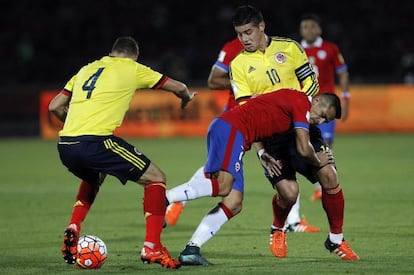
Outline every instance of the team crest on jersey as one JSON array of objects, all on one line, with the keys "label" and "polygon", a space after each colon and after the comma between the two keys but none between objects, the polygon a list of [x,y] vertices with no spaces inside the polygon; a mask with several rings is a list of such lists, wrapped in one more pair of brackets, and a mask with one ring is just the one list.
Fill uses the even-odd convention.
[{"label": "team crest on jersey", "polygon": [[286,57],[285,53],[281,52],[279,52],[275,54],[275,60],[276,62],[281,64],[286,62]]},{"label": "team crest on jersey", "polygon": [[137,155],[142,155],[142,154],[138,149],[134,147],[134,150]]},{"label": "team crest on jersey", "polygon": [[240,171],[240,164],[241,163],[237,162],[235,164],[235,171],[238,172]]},{"label": "team crest on jersey", "polygon": [[319,50],[317,53],[318,58],[322,60],[324,60],[326,58],[327,54],[328,53],[324,50]]}]

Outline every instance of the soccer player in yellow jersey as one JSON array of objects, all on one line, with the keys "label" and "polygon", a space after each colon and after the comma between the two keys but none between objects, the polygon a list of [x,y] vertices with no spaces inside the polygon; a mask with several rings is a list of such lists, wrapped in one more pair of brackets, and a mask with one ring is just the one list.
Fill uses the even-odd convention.
[{"label": "soccer player in yellow jersey", "polygon": [[[279,89],[297,89],[310,96],[316,95],[319,86],[315,75],[305,53],[299,44],[291,39],[270,37],[265,32],[265,25],[262,14],[255,8],[251,6],[242,6],[237,9],[233,19],[233,24],[237,35],[244,48],[233,60],[230,64],[230,79],[236,99],[240,104],[252,97]],[[277,193],[272,200],[274,219],[271,227],[270,250],[275,257],[282,258],[287,257],[286,232],[285,222],[288,214],[298,199],[299,189],[295,174],[297,170],[312,182],[320,181],[324,190],[322,201],[324,209],[328,217],[330,232],[325,244],[326,248],[346,260],[357,260],[358,256],[352,251],[347,242],[343,240],[342,227],[343,222],[344,202],[342,191],[337,178],[335,164],[327,164],[321,168],[310,165],[298,154],[293,133],[287,135],[277,136],[267,139],[262,143],[257,142],[253,145],[265,170],[265,174]],[[210,265],[211,263],[200,254],[200,247],[215,235],[226,222],[241,211],[244,191],[232,189],[230,193],[213,209],[205,216],[184,249],[179,256],[180,261],[186,265]],[[315,150],[320,155],[324,153],[326,146],[317,127],[310,127],[310,139]],[[273,158],[282,161],[282,174],[278,176],[269,174],[267,162]],[[167,191],[167,198],[172,201],[178,186]],[[300,221],[292,231],[300,231],[303,226]],[[190,180],[187,184],[200,180],[195,178]]]},{"label": "soccer player in yellow jersey", "polygon": [[[238,37],[245,48],[232,62],[230,68],[230,74],[232,85],[236,100],[241,104],[248,98],[282,88],[301,89],[306,95],[313,96],[318,92],[319,84],[304,51],[297,42],[286,38],[270,37],[265,33],[265,24],[262,14],[255,8],[251,6],[240,6],[232,20]],[[275,257],[282,258],[287,257],[286,233],[285,223],[288,215],[293,206],[298,200],[299,188],[295,175],[296,170],[313,183],[319,181],[322,187],[322,204],[328,219],[330,232],[325,242],[325,247],[331,252],[336,254],[344,260],[358,260],[359,258],[344,239],[342,229],[344,217],[344,196],[337,175],[335,164],[328,164],[321,168],[313,166],[300,157],[295,149],[294,138],[290,135],[285,136],[277,136],[255,144],[256,151],[262,164],[269,156],[282,161],[282,176],[270,176],[265,168],[266,175],[273,187],[277,192],[272,200],[274,219],[271,226],[270,243],[270,250]],[[329,149],[317,127],[309,127],[310,141],[318,153]]]},{"label": "soccer player in yellow jersey", "polygon": [[182,109],[194,97],[195,93],[190,92],[184,83],[174,80],[137,62],[139,51],[137,42],[132,37],[120,37],[115,41],[110,54],[81,68],[71,79],[64,88],[50,103],[49,110],[65,123],[59,134],[58,150],[62,162],[71,172],[82,180],[78,192],[70,221],[64,233],[64,242],[62,246],[62,253],[65,261],[69,264],[76,264],[77,241],[79,237],[81,226],[107,174],[114,176],[124,185],[129,180],[144,186],[144,195],[143,208],[146,221],[146,233],[143,247],[141,253],[141,258],[144,263],[157,263],[166,268],[176,269],[181,266],[180,262],[172,258],[161,242],[161,235],[165,212],[165,199],[166,175],[138,149],[124,140],[113,135],[114,131],[121,123],[132,99],[136,90],[145,88],[160,89],[172,92],[180,99]]}]

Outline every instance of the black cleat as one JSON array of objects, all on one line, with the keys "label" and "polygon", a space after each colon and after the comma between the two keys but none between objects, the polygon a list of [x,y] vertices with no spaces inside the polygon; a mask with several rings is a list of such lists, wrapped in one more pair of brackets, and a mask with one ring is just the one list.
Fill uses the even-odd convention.
[{"label": "black cleat", "polygon": [[208,266],[213,265],[213,264],[203,257],[200,253],[200,248],[196,246],[193,246],[187,245],[183,251],[179,254],[179,261],[180,261],[182,265],[199,265]]}]

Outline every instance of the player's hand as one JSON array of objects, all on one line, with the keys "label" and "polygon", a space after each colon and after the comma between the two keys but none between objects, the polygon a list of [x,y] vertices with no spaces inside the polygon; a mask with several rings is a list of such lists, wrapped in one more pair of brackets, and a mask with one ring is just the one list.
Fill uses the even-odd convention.
[{"label": "player's hand", "polygon": [[184,109],[189,102],[197,95],[197,92],[190,92],[185,96],[181,97],[181,109]]},{"label": "player's hand", "polygon": [[263,166],[267,171],[270,177],[276,176],[280,176],[281,174],[282,164],[281,160],[277,160],[275,159],[269,154],[265,152],[258,158]]},{"label": "player's hand", "polygon": [[335,159],[331,150],[324,150],[326,151],[321,151],[317,153],[317,155],[320,161],[320,167],[321,167],[325,166],[329,164],[333,164],[335,163]]}]

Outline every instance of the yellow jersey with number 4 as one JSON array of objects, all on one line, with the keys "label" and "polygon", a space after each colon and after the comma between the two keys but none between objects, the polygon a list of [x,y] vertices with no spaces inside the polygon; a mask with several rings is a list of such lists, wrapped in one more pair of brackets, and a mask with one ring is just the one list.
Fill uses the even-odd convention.
[{"label": "yellow jersey with number 4", "polygon": [[114,131],[122,122],[131,101],[137,89],[152,88],[158,88],[168,79],[158,72],[129,58],[113,57],[106,56],[81,68],[79,72],[65,85],[64,89],[71,97],[67,116],[63,128],[58,135],[63,136],[97,135],[99,136],[112,135]]},{"label": "yellow jersey with number 4", "polygon": [[254,52],[249,52],[244,50],[231,62],[230,69],[230,77],[233,90],[236,98],[239,102],[250,97],[284,88],[290,89],[299,90],[310,96],[315,95],[318,91],[319,85],[305,52],[297,42],[288,38],[272,37],[264,53],[258,50]]}]

